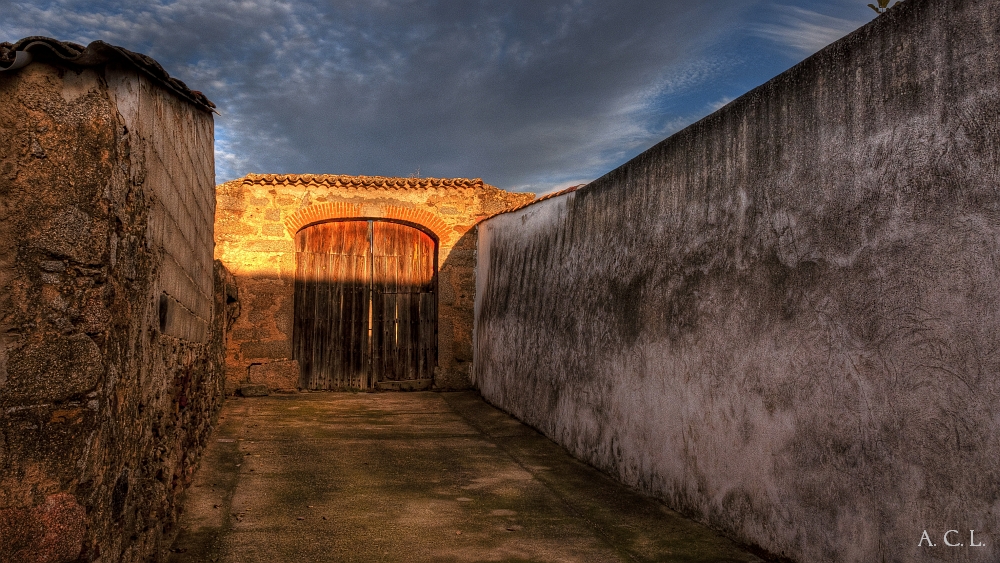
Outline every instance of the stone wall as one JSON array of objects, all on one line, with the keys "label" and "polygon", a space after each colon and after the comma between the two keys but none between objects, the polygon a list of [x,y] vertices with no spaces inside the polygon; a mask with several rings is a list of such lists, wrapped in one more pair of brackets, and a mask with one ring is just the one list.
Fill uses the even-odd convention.
[{"label": "stone wall", "polygon": [[595,466],[742,541],[802,562],[1000,561],[1000,346],[1000,49],[1000,0],[907,0],[856,32],[582,189],[490,219],[480,226],[474,383],[489,401],[511,412]]},{"label": "stone wall", "polygon": [[264,384],[275,390],[296,390],[299,380],[299,366],[292,358],[293,301],[296,266],[294,234],[301,228],[319,221],[347,218],[373,218],[411,222],[433,232],[438,241],[438,364],[433,383],[439,389],[468,388],[472,354],[471,334],[473,310],[475,239],[470,233],[479,219],[533,199],[533,194],[513,194],[484,184],[479,180],[455,180],[309,175],[253,175],[217,186],[218,208],[216,219],[216,256],[237,276],[243,313],[236,323],[227,355],[227,379],[230,390],[245,383]]},{"label": "stone wall", "polygon": [[180,97],[159,69],[135,63],[125,51],[86,48],[49,40],[13,46],[34,52],[36,63],[0,73],[0,285],[0,560],[4,563],[94,561],[134,562],[158,559],[177,517],[176,497],[190,479],[222,399],[223,330],[233,306],[226,285],[227,273],[212,261],[212,222],[214,211],[213,121],[209,106]]}]

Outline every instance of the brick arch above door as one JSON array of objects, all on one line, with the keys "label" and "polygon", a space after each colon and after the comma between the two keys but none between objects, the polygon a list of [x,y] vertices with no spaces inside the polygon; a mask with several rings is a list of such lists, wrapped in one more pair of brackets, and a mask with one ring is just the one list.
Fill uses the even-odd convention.
[{"label": "brick arch above door", "polygon": [[340,202],[329,202],[307,206],[286,217],[283,222],[288,233],[293,236],[304,227],[327,221],[345,219],[384,219],[413,224],[429,231],[441,242],[448,241],[453,230],[448,227],[440,218],[425,210],[421,209],[390,205],[368,205]]}]

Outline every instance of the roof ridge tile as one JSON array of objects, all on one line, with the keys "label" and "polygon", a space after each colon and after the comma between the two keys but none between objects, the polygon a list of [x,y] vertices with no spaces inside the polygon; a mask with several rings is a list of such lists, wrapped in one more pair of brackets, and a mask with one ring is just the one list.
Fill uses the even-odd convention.
[{"label": "roof ridge tile", "polygon": [[243,185],[272,185],[281,184],[304,185],[319,185],[330,187],[364,189],[434,189],[438,188],[457,189],[481,189],[487,186],[481,178],[413,178],[401,177],[334,175],[336,174],[249,174],[242,178]]}]

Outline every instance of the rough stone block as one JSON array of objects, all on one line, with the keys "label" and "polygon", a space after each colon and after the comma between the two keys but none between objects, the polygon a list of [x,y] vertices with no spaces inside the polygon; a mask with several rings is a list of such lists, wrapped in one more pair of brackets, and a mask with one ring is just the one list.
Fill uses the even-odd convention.
[{"label": "rough stone block", "polygon": [[291,240],[258,240],[248,242],[246,250],[250,252],[280,253],[289,252],[294,252],[294,246]]},{"label": "rough stone block", "polygon": [[258,359],[283,359],[290,358],[291,354],[291,343],[287,340],[279,341],[255,342],[244,342],[240,344],[240,351],[243,358],[247,360]]},{"label": "rough stone block", "polygon": [[86,510],[72,494],[58,493],[47,497],[42,504],[29,508],[0,508],[0,563],[60,563],[74,561],[81,555],[86,529]]},{"label": "rough stone block", "polygon": [[0,384],[3,394],[0,404],[11,404],[17,402],[61,401],[90,391],[96,388],[105,368],[102,354],[95,342],[85,334],[79,333],[71,335],[42,335],[28,343],[8,351],[6,384]]},{"label": "rough stone block", "polygon": [[279,237],[285,235],[287,231],[283,225],[279,224],[264,224],[262,228],[263,229],[262,233],[264,236]]},{"label": "rough stone block", "polygon": [[277,360],[249,366],[247,375],[249,382],[263,384],[274,390],[292,391],[298,389],[299,375],[299,363],[294,360]]}]

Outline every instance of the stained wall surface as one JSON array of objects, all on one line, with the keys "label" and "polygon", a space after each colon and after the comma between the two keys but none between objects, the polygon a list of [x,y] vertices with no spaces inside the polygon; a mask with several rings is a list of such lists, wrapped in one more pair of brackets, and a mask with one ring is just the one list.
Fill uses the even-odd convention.
[{"label": "stained wall surface", "polygon": [[84,67],[39,61],[0,75],[0,288],[0,562],[136,561],[157,560],[177,516],[177,496],[189,481],[221,402],[224,330],[233,308],[225,270],[212,262],[212,226],[214,210],[213,120],[209,110],[177,97],[131,63],[113,60]]},{"label": "stained wall surface", "polygon": [[494,217],[479,226],[474,383],[486,397],[601,469],[746,543],[804,562],[997,561],[1000,556],[1000,346],[1000,49],[1000,1],[907,0],[858,31],[575,193]]},{"label": "stained wall surface", "polygon": [[432,381],[436,389],[467,389],[472,361],[472,336],[475,250],[474,225],[485,217],[531,200],[534,194],[510,193],[485,184],[480,180],[318,175],[252,175],[217,186],[218,210],[215,221],[216,255],[234,274],[240,289],[242,313],[234,326],[227,354],[227,385],[234,390],[246,383],[267,385],[272,390],[295,390],[299,385],[299,368],[292,351],[294,285],[296,272],[295,233],[308,225],[330,220],[354,218],[401,221],[432,232],[438,243],[438,365]]}]

